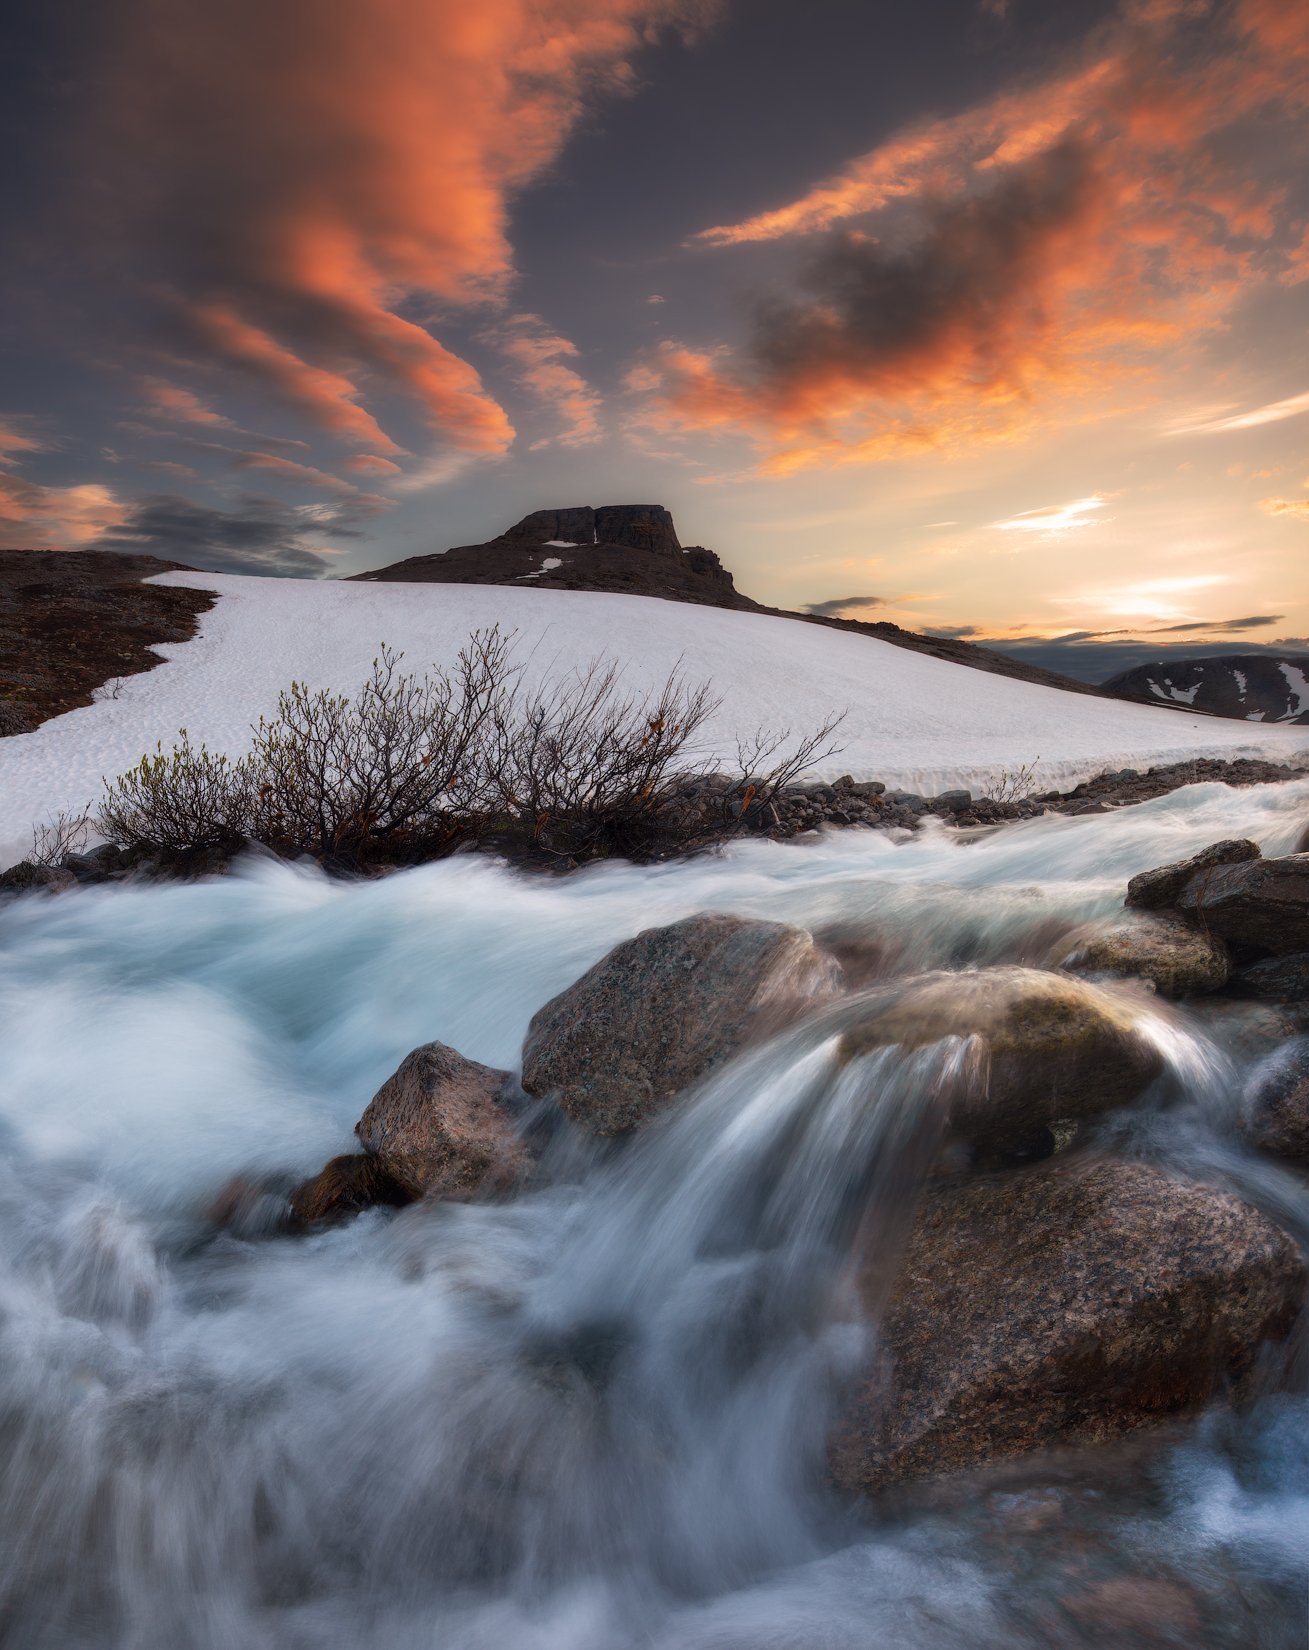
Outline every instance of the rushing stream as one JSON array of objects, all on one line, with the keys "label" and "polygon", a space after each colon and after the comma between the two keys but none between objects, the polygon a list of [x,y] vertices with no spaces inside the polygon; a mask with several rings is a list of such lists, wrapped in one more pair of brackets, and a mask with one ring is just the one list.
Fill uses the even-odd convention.
[{"label": "rushing stream", "polygon": [[[542,1183],[509,1202],[376,1211],[308,1239],[215,1232],[202,1211],[229,1175],[252,1170],[308,1175],[341,1150],[370,1095],[411,1047],[437,1037],[484,1062],[513,1068],[530,1015],[613,945],[644,927],[710,908],[799,922],[837,947],[856,985],[924,967],[1041,960],[1069,926],[1115,909],[1128,876],[1227,836],[1254,835],[1269,854],[1291,849],[1309,808],[1309,781],[1245,791],[1206,785],[1106,816],[1040,819],[967,842],[930,827],[908,843],[857,830],[658,868],[606,865],[568,879],[529,878],[470,856],[358,886],[259,860],[214,883],[29,897],[0,909],[0,1639],[11,1650],[924,1650],[1135,1644],[1303,1650],[1309,1550],[1309,1406],[1291,1394],[1068,1459],[1031,1463],[859,1507],[824,1485],[824,1442],[842,1390],[867,1359],[869,1330],[852,1302],[849,1256],[905,1220],[939,1127],[936,1086],[964,1051],[950,1041],[907,1058],[885,1050],[842,1070],[832,1056],[840,1006],[741,1058],[626,1152],[598,1154],[561,1135]],[[1309,1236],[1304,1181],[1241,1147],[1230,1126],[1258,1015],[1145,1006],[1169,1061],[1166,1099],[1114,1124],[1126,1149],[1233,1186]]]}]

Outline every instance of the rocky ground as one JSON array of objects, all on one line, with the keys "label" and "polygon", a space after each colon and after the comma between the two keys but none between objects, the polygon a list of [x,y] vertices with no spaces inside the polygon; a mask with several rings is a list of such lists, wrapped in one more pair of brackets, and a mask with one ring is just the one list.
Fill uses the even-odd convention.
[{"label": "rocky ground", "polygon": [[153,648],[160,642],[183,642],[195,634],[199,616],[214,604],[212,592],[145,584],[144,579],[169,570],[186,570],[179,564],[141,555],[28,550],[0,550],[0,736],[30,732],[46,719],[92,702],[93,692],[118,678],[154,668],[161,660]]}]

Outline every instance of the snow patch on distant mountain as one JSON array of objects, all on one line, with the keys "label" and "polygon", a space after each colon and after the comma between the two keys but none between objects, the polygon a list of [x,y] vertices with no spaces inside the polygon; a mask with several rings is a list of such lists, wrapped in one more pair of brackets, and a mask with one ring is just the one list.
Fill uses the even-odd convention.
[{"label": "snow patch on distant mountain", "polygon": [[1253,722],[1309,724],[1309,656],[1295,655],[1279,658],[1275,654],[1218,656],[1162,661],[1141,665],[1118,675],[1103,684],[1104,690],[1116,697],[1147,703],[1185,706],[1210,716]]}]

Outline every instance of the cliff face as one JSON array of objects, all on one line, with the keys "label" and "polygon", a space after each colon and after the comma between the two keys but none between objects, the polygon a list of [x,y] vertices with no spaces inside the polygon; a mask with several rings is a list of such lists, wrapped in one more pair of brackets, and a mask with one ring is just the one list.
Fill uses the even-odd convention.
[{"label": "cliff face", "polygon": [[443,553],[412,558],[357,578],[371,581],[452,582],[476,584],[529,582],[542,587],[620,592],[740,609],[756,609],[758,605],[735,590],[733,579],[714,553],[698,546],[682,549],[670,511],[658,505],[622,504],[597,507],[579,506],[533,512],[496,537],[482,544],[454,547]]}]

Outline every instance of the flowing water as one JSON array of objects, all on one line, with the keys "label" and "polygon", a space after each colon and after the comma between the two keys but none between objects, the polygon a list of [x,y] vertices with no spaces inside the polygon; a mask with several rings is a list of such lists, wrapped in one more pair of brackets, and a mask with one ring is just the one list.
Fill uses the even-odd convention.
[{"label": "flowing water", "polygon": [[[614,944],[641,928],[708,908],[793,920],[831,937],[859,985],[924,967],[1041,960],[1069,926],[1117,908],[1128,875],[1236,834],[1287,852],[1309,807],[1309,782],[1238,792],[1206,785],[1106,817],[1037,820],[967,842],[930,828],[908,842],[856,830],[666,867],[603,866],[569,879],[529,878],[469,857],[353,887],[265,861],[204,885],[95,889],[10,903],[0,920],[0,1642],[18,1650],[877,1650],[1125,1644],[1302,1647],[1309,1557],[1306,1404],[1290,1394],[1119,1446],[855,1505],[824,1484],[824,1443],[843,1390],[868,1359],[870,1330],[852,1301],[851,1248],[888,1242],[907,1217],[940,1128],[937,1089],[968,1050],[950,1040],[908,1058],[885,1050],[843,1069],[833,1055],[840,1005],[741,1058],[625,1152],[598,1154],[561,1135],[540,1183],[509,1202],[378,1211],[307,1239],[214,1232],[202,1210],[234,1172],[310,1173],[344,1149],[368,1096],[412,1046],[437,1037],[486,1062],[512,1067],[531,1014]],[[1141,996],[1140,1010],[1168,1055],[1168,1077],[1146,1106],[1113,1124],[1121,1148],[1240,1188],[1303,1237],[1309,1226],[1303,1180],[1241,1148],[1230,1124],[1261,1016],[1172,1010]]]}]

